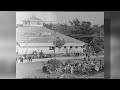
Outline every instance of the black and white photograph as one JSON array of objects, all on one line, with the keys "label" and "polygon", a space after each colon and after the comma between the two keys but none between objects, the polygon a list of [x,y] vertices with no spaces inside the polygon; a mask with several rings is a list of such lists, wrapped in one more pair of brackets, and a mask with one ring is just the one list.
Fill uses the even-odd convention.
[{"label": "black and white photograph", "polygon": [[91,78],[104,78],[104,25],[104,12],[86,12],[78,11],[80,12],[70,11],[35,11],[31,12],[26,11],[20,12],[16,12],[16,78],[21,79],[43,79],[41,78],[50,79],[81,79],[86,78],[84,79]]}]

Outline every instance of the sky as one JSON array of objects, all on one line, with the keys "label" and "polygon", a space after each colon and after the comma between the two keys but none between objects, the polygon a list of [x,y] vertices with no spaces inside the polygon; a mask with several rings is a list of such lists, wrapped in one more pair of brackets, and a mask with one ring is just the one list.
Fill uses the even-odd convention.
[{"label": "sky", "polygon": [[22,21],[21,20],[28,18],[34,15],[39,18],[43,20],[44,21],[50,21],[54,23],[65,23],[65,22],[67,23],[72,20],[76,18],[77,18],[81,21],[89,21],[93,24],[92,25],[96,24],[100,25],[104,24],[104,12],[58,12],[60,11],[56,12],[58,11],[52,12],[48,12],[46,11],[42,12],[44,11],[40,12],[16,12],[16,24],[22,24]]}]

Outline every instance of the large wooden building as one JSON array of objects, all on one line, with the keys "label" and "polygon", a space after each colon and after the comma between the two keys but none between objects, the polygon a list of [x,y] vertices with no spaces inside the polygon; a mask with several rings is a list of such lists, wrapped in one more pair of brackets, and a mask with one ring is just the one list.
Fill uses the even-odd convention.
[{"label": "large wooden building", "polygon": [[63,46],[60,50],[57,48],[55,49],[56,53],[72,53],[76,52],[83,53],[83,52],[86,48],[85,47],[86,43],[75,39],[65,35],[58,32],[55,33],[54,31],[44,27],[43,26],[44,21],[34,16],[33,16],[27,19],[23,20],[23,25],[21,25],[17,27],[16,28],[16,50],[17,54],[30,54],[34,51],[40,52],[42,49],[43,53],[44,53],[48,54],[46,53],[53,54],[54,52],[54,50],[52,48],[54,47],[53,42],[55,36],[58,37],[60,37],[60,39],[64,39],[65,40],[65,44]]}]

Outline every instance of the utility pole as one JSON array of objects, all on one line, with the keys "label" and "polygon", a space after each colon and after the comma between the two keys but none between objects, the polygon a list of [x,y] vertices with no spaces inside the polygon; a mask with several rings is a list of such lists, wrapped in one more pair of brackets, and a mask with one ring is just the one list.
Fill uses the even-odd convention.
[{"label": "utility pole", "polygon": [[52,30],[54,30],[54,56],[55,58],[55,54],[56,42],[56,31],[55,27],[52,26]]},{"label": "utility pole", "polygon": [[26,29],[27,42],[26,49],[26,53],[28,56],[28,33]]},{"label": "utility pole", "polygon": [[[53,42],[54,46],[54,58],[56,55],[55,54],[56,42],[56,26],[53,26],[53,24],[52,24],[52,28],[51,28],[54,32],[54,38]],[[56,21],[54,21],[45,21],[47,22],[51,22],[49,23],[54,22]]]}]

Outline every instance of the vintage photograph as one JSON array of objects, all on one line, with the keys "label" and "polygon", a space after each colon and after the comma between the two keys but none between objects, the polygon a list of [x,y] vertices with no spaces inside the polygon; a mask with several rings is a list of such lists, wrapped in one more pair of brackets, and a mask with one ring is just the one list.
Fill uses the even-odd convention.
[{"label": "vintage photograph", "polygon": [[68,11],[64,12],[60,11],[45,11],[33,12],[29,12],[25,11],[27,12],[16,12],[16,78],[23,79],[38,79],[42,78],[49,79],[79,79],[86,78],[84,79],[91,78],[104,78],[104,12],[72,12]]}]

